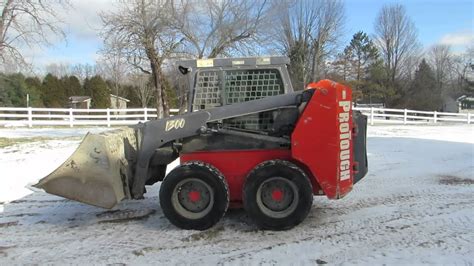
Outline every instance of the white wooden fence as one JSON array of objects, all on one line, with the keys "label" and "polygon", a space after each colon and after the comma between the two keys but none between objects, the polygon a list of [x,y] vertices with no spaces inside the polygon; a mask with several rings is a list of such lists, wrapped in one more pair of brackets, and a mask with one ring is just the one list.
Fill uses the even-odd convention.
[{"label": "white wooden fence", "polygon": [[[0,126],[67,126],[71,127],[78,126],[95,126],[99,125],[103,126],[130,125],[156,118],[156,109],[149,108],[109,109],[72,109],[50,108],[22,108],[0,107]],[[364,108],[353,108],[359,110],[363,113],[368,116],[370,125],[385,123],[396,124],[421,124],[445,122],[465,123],[470,124],[473,115],[470,113],[454,113],[418,111],[403,109],[375,108]],[[170,110],[172,114],[178,114],[177,108]]]},{"label": "white wooden fence", "polygon": [[431,111],[420,111],[404,109],[376,108],[353,108],[360,111],[369,117],[368,118],[370,125],[378,124],[382,123],[389,124],[421,124],[445,122],[461,123],[465,123],[470,124],[472,119],[473,115],[472,113],[454,113]]}]

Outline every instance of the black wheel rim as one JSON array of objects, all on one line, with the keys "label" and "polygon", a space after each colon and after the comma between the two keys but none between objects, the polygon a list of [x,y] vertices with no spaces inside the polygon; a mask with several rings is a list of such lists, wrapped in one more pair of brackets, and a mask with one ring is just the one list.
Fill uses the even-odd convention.
[{"label": "black wheel rim", "polygon": [[281,177],[271,177],[264,182],[260,185],[257,191],[257,205],[265,215],[275,218],[283,218],[289,216],[296,209],[299,198],[298,191],[295,184],[291,181],[285,178]]},{"label": "black wheel rim", "polygon": [[189,178],[185,179],[178,183],[173,191],[172,198],[172,204],[177,213],[186,218],[191,219],[198,219],[203,217],[209,213],[214,203],[214,195],[213,191],[209,185],[202,180],[195,178]]}]

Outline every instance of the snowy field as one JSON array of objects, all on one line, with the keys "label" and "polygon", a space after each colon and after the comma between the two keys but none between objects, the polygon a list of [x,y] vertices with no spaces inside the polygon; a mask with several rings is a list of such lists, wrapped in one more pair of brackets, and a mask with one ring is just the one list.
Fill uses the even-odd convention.
[{"label": "snowy field", "polygon": [[[170,224],[163,215],[158,202],[158,184],[148,189],[145,200],[123,202],[111,212],[25,188],[56,168],[73,152],[87,129],[0,129],[0,140],[10,140],[12,144],[0,146],[0,265],[23,264],[186,264],[291,264],[394,264],[449,264],[472,265],[474,261],[474,125],[405,126],[369,126],[368,150],[369,156],[369,173],[346,198],[336,201],[316,197],[309,217],[299,226],[289,231],[277,232],[257,230],[243,210],[232,210],[213,228],[203,232],[181,230]],[[95,132],[107,129],[94,127]]]}]

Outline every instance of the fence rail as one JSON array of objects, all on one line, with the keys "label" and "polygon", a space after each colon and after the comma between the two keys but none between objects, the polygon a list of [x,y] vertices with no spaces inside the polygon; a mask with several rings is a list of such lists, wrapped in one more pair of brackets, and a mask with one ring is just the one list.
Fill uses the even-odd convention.
[{"label": "fence rail", "polygon": [[[107,109],[78,109],[56,108],[22,108],[0,107],[0,126],[26,126],[30,127],[39,126],[67,126],[72,127],[76,126],[99,125],[109,127],[119,125],[131,125],[140,122],[144,122],[157,117],[156,109],[152,108]],[[433,112],[402,109],[356,107],[355,110],[358,110],[368,116],[370,125],[379,124],[433,124],[441,122],[471,123],[472,117],[472,113],[450,113],[433,111]],[[177,114],[179,109],[170,109],[171,114]]]}]

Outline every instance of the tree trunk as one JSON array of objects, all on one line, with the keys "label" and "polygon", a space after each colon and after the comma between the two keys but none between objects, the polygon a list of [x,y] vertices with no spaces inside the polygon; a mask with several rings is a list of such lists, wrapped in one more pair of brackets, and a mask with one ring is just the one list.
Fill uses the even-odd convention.
[{"label": "tree trunk", "polygon": [[169,117],[170,113],[169,112],[169,107],[168,98],[166,90],[165,82],[163,80],[164,78],[161,72],[161,67],[160,70],[160,77],[162,78],[161,83],[161,89],[162,101],[163,111],[164,117]]},{"label": "tree trunk", "polygon": [[146,44],[147,48],[146,49],[147,56],[150,60],[150,66],[152,74],[153,81],[153,85],[155,89],[156,104],[157,114],[157,119],[160,119],[169,116],[169,111],[166,94],[163,84],[162,79],[161,62],[159,57],[152,43],[150,44]]},{"label": "tree trunk", "polygon": [[157,119],[160,119],[164,117],[163,103],[163,99],[160,74],[161,75],[160,67],[159,63],[154,60],[150,60],[150,64],[152,72],[153,84],[153,85],[155,89],[155,95],[157,114]]}]

